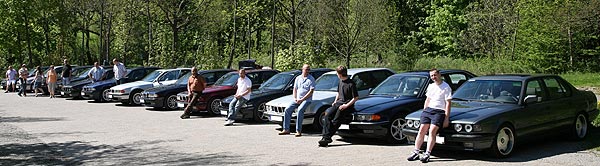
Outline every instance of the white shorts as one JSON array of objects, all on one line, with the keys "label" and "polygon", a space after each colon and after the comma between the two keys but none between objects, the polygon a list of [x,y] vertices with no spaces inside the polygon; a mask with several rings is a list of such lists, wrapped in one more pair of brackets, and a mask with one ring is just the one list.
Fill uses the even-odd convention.
[{"label": "white shorts", "polygon": [[16,80],[8,80],[6,85],[16,85]]}]

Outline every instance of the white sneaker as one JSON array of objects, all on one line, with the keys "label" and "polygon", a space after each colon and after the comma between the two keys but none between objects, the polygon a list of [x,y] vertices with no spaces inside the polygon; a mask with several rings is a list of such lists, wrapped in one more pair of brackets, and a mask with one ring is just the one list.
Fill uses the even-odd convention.
[{"label": "white sneaker", "polygon": [[224,124],[224,126],[232,126],[234,122],[234,120],[227,120]]}]

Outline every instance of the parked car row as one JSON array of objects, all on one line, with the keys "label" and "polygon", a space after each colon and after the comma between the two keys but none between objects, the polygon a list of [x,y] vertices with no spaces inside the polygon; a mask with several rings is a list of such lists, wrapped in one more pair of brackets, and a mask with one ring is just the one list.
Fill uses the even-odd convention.
[{"label": "parked car row", "polygon": [[[587,127],[599,114],[596,97],[592,92],[579,90],[557,75],[511,75],[477,76],[465,70],[440,70],[442,80],[448,84],[453,92],[450,119],[450,127],[442,129],[436,137],[436,142],[440,147],[475,151],[486,150],[498,157],[506,157],[512,154],[515,145],[529,140],[544,139],[540,135],[568,133],[574,140],[582,140],[587,134]],[[421,125],[420,118],[426,98],[426,90],[433,81],[429,76],[429,71],[409,71],[396,74],[393,70],[385,68],[358,68],[348,70],[349,78],[354,81],[358,90],[359,99],[354,105],[356,110],[352,115],[352,119],[339,127],[338,134],[342,137],[359,137],[385,140],[392,143],[411,143],[415,141],[418,129]],[[182,109],[192,102],[188,99],[187,82],[191,72],[190,68],[162,69],[155,67],[141,67],[128,70],[125,83],[117,86],[111,69],[106,70],[106,80],[92,83],[84,79],[62,87],[63,96],[78,97],[100,101],[116,101],[129,105],[143,105],[157,109]],[[282,124],[285,109],[293,101],[292,92],[293,80],[302,74],[300,70],[294,70],[285,72],[269,69],[248,69],[246,75],[252,82],[252,91],[250,100],[245,104],[235,118]],[[198,71],[198,74],[204,77],[208,85],[194,106],[195,111],[216,115],[228,115],[228,109],[236,90],[236,84],[239,76],[237,71],[228,69]],[[316,78],[312,101],[304,112],[303,125],[311,125],[317,132],[321,130],[324,111],[330,107],[337,93],[339,78],[332,69],[320,68],[311,70],[309,74]],[[297,114],[295,109],[291,119],[295,121]]]}]

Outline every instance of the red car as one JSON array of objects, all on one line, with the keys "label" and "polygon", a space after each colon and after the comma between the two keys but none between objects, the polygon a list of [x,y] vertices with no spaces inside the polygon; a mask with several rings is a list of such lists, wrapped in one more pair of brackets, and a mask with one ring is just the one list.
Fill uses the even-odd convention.
[{"label": "red car", "polygon": [[[195,107],[197,111],[203,112],[205,111],[212,115],[220,115],[219,107],[222,99],[229,96],[234,95],[236,92],[237,79],[240,77],[237,71],[233,71],[223,76],[216,81],[214,85],[208,87],[204,90]],[[261,84],[279,72],[280,71],[269,69],[259,69],[255,70],[247,70],[246,75],[251,81],[253,85],[252,88],[254,90],[259,88]],[[188,96],[188,92],[187,91],[177,94],[177,106],[180,108],[185,108],[189,102]]]}]

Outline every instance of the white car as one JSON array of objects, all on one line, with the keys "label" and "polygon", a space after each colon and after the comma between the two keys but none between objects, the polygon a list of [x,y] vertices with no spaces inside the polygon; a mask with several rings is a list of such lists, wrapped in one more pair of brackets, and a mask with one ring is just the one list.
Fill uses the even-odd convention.
[{"label": "white car", "polygon": [[147,75],[142,80],[119,85],[112,87],[108,93],[108,98],[113,99],[111,100],[119,101],[124,104],[139,105],[143,103],[141,94],[145,90],[150,88],[155,87],[174,84],[180,77],[190,72],[192,70],[189,68],[178,68],[176,69],[164,69],[156,70],[151,73]]},{"label": "white car", "polygon": [[[329,108],[334,101],[337,94],[339,79],[337,76],[336,71],[332,71],[324,74],[316,80],[315,90],[312,99],[312,103],[307,108],[304,113],[303,125],[307,125],[312,124],[316,130],[320,130],[322,126],[320,119],[326,109]],[[356,68],[354,69],[348,69],[348,75],[356,84],[360,98],[368,95],[371,88],[373,88],[390,76],[396,73],[388,68]],[[285,108],[290,105],[290,104],[293,99],[292,95],[281,97],[266,103],[267,112],[265,114],[269,116],[269,120],[281,124],[283,121],[283,117]],[[291,118],[293,123],[296,118],[296,109]]]}]

